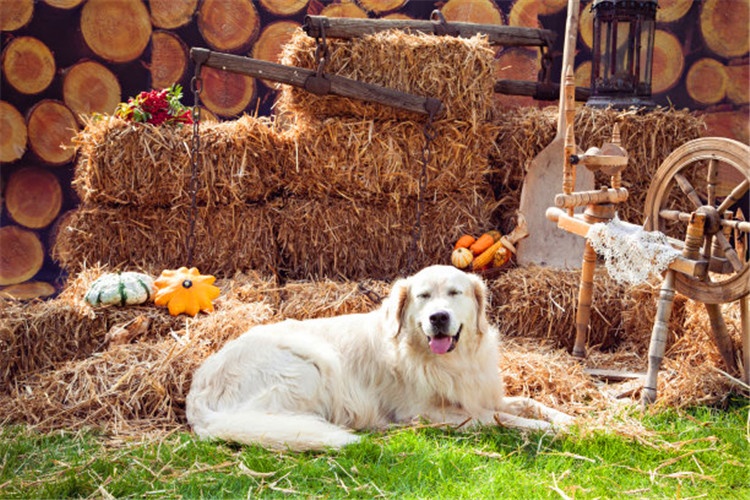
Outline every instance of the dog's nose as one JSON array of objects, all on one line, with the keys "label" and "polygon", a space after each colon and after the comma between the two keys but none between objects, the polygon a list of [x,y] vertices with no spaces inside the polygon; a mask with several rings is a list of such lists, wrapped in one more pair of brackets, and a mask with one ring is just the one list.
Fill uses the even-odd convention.
[{"label": "dog's nose", "polygon": [[429,319],[431,324],[433,328],[439,331],[443,331],[449,324],[450,320],[450,316],[447,312],[443,311],[439,311],[430,315]]}]

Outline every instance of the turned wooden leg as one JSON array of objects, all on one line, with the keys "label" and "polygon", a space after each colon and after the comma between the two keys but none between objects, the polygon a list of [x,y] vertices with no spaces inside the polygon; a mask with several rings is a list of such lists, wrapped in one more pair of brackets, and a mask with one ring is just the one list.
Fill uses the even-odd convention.
[{"label": "turned wooden leg", "polygon": [[718,304],[704,304],[708,314],[711,326],[712,337],[719,351],[726,366],[728,373],[734,375],[738,370],[735,356],[734,347],[721,311],[721,306]]},{"label": "turned wooden leg", "polygon": [[649,347],[648,369],[646,378],[642,392],[642,404],[647,405],[655,402],[657,391],[657,382],[658,372],[664,355],[669,325],[669,319],[671,315],[675,291],[674,287],[675,271],[669,269],[666,273],[664,280],[662,284],[657,305],[657,309]]},{"label": "turned wooden leg", "polygon": [[587,239],[585,245],[582,264],[581,277],[579,288],[578,305],[576,316],[576,336],[572,354],[577,357],[584,358],[586,355],[586,348],[587,336],[591,313],[591,308],[593,292],[593,282],[597,256],[595,251]]},{"label": "turned wooden leg", "polygon": [[741,342],[743,354],[743,362],[744,382],[750,385],[750,295],[740,298],[741,324]]}]

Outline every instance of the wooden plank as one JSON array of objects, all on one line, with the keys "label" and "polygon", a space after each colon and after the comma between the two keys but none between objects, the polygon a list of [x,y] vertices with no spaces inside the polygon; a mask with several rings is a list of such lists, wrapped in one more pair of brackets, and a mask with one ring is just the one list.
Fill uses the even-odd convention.
[{"label": "wooden plank", "polygon": [[461,22],[440,23],[435,21],[415,20],[398,20],[347,18],[331,18],[323,16],[307,16],[303,27],[308,35],[312,37],[320,37],[324,29],[326,37],[337,38],[354,38],[391,29],[420,32],[430,34],[459,36],[468,38],[481,33],[487,36],[490,44],[506,46],[551,46],[556,38],[556,33],[550,30],[533,28],[498,25],[489,25]]},{"label": "wooden plank", "polygon": [[[309,78],[315,76],[315,71],[302,68],[283,65],[236,55],[217,52],[202,48],[191,48],[191,55],[193,60],[208,67],[242,74],[257,78],[273,81],[305,88]],[[442,104],[439,100],[406,93],[392,89],[350,79],[335,75],[326,75],[324,79],[330,84],[330,93],[344,97],[352,98],[391,106],[422,114],[429,114],[430,110],[437,109],[435,116],[442,112]]]}]

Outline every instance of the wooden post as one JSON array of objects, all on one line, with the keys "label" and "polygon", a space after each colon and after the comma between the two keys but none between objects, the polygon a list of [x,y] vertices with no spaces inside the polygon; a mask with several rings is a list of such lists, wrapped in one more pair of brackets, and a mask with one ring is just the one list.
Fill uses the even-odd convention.
[{"label": "wooden post", "polygon": [[576,335],[572,355],[579,358],[586,358],[586,349],[588,329],[590,318],[593,293],[593,282],[596,265],[597,254],[587,239],[585,245],[583,257],[576,315]]}]

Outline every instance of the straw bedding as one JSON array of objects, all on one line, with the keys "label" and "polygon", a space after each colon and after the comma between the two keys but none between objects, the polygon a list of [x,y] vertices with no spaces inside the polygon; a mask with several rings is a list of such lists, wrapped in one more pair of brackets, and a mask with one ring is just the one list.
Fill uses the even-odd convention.
[{"label": "straw bedding", "polygon": [[[0,391],[0,412],[7,422],[33,423],[41,430],[93,426],[124,435],[185,428],[184,403],[194,369],[209,355],[253,325],[289,318],[301,319],[370,311],[389,290],[389,284],[381,280],[296,282],[279,285],[274,278],[255,273],[217,282],[223,290],[213,314],[171,318],[164,309],[150,305],[122,308],[90,309],[80,298],[102,269],[83,271],[60,296],[45,303],[45,309],[3,300],[2,359],[4,367],[14,357],[14,369],[6,371]],[[581,363],[559,347],[573,327],[561,318],[560,309],[572,311],[575,305],[572,291],[577,287],[570,276],[541,269],[512,269],[490,282],[492,319],[501,330],[501,365],[509,394],[529,396],[584,418],[588,426],[612,427],[617,415],[611,393],[617,393],[617,385],[603,386],[584,371],[586,367],[604,367],[645,372],[650,318],[636,310],[637,325],[620,310],[646,298],[653,304],[658,290],[642,285],[634,295],[620,294],[627,299],[604,298],[594,307],[609,320],[593,328],[615,333],[607,348],[592,347],[589,358]],[[715,369],[721,366],[720,356],[708,337],[708,322],[697,303],[681,301],[680,312],[673,316],[674,326],[660,378],[658,405],[681,406],[718,403],[731,388],[729,380]],[[104,341],[111,325],[144,315],[151,319],[149,329],[128,343],[118,344]],[[534,280],[550,292],[555,301],[508,300],[526,293]],[[735,336],[740,324],[736,305],[726,307],[729,327]],[[607,289],[612,284],[605,274],[596,278]],[[58,317],[59,327],[50,326],[49,314]],[[521,315],[528,318],[522,328],[516,320]],[[65,349],[76,342],[86,350]],[[639,391],[630,389],[629,396],[637,401]],[[48,351],[60,351],[50,360]],[[36,338],[26,331],[41,332]]]}]

